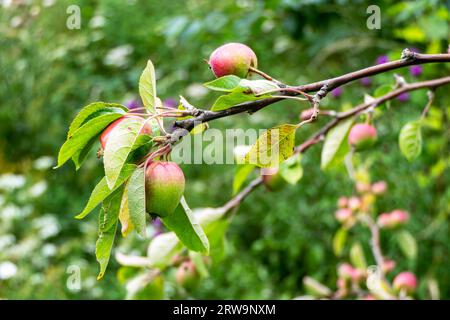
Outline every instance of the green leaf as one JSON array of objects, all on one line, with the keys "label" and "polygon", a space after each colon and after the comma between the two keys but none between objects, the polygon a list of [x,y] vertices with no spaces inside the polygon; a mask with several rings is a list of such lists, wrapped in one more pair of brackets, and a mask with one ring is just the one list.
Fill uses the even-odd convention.
[{"label": "green leaf", "polygon": [[72,156],[72,160],[74,163],[77,171],[80,168],[86,159],[92,147],[97,140],[99,135],[98,135],[93,138],[79,151]]},{"label": "green leaf", "polygon": [[240,91],[244,91],[248,93],[248,91],[249,91],[255,95],[260,95],[272,91],[277,89],[281,89],[275,83],[268,80],[252,80],[242,79],[239,84],[239,86],[235,91],[239,90]]},{"label": "green leaf", "polygon": [[367,264],[365,258],[363,249],[360,243],[356,241],[352,246],[350,250],[350,260],[352,264],[353,265],[359,269],[364,270],[366,270],[367,266]]},{"label": "green leaf", "polygon": [[341,123],[329,131],[325,139],[324,145],[322,149],[321,160],[321,167],[324,171],[331,163],[336,156],[341,146],[345,143],[345,139],[354,120],[350,119]]},{"label": "green leaf", "polygon": [[119,215],[119,220],[121,224],[121,232],[123,237],[126,237],[133,229],[134,228],[130,218],[128,206],[128,183],[126,183],[125,186],[121,202],[121,205]]},{"label": "green leaf", "polygon": [[[212,90],[225,92],[232,93],[236,93],[235,97],[238,96],[237,93],[242,93],[248,95],[250,94],[257,95],[274,90],[280,88],[274,82],[266,80],[252,80],[242,79],[236,76],[232,75],[228,75],[214,80],[210,82],[203,84],[208,88]],[[258,97],[259,100],[262,97]]]},{"label": "green leaf", "polygon": [[283,161],[292,156],[294,149],[296,125],[287,124],[283,124],[267,130],[261,135],[245,156],[244,161],[248,164],[253,164],[260,167],[276,167]]},{"label": "green leaf", "polygon": [[96,258],[100,266],[100,271],[96,279],[99,280],[103,277],[107,267],[109,260],[114,240],[118,222],[116,221],[112,228],[106,232],[103,232],[100,234],[96,243]]},{"label": "green leaf", "polygon": [[121,203],[122,195],[123,195],[124,187],[122,186],[117,189],[103,201],[103,205],[100,211],[99,220],[99,232],[105,232],[110,230],[118,220]]},{"label": "green leaf", "polygon": [[393,89],[392,85],[386,84],[384,85],[382,85],[375,90],[374,93],[374,97],[377,98],[385,95],[393,90]]},{"label": "green leaf", "polygon": [[303,174],[303,169],[301,163],[301,157],[300,153],[295,155],[289,158],[280,165],[280,174],[283,178],[285,180],[290,184],[294,185],[302,178]]},{"label": "green leaf", "polygon": [[238,86],[241,80],[242,79],[234,75],[228,75],[216,79],[212,81],[205,83],[204,86],[212,90],[219,91],[230,92]]},{"label": "green leaf", "polygon": [[67,137],[72,136],[76,130],[89,120],[93,118],[93,114],[99,116],[104,114],[100,111],[105,111],[105,113],[118,113],[123,114],[128,110],[126,107],[119,104],[112,103],[98,102],[94,102],[84,107],[76,116],[70,125]]},{"label": "green leaf", "polygon": [[154,267],[163,268],[171,264],[174,256],[181,251],[183,247],[179,240],[173,231],[172,232],[164,233],[154,237],[149,245],[147,252],[147,256],[150,264]]},{"label": "green leaf", "polygon": [[74,156],[78,152],[82,150],[87,144],[110,124],[110,123],[119,118],[123,116],[118,113],[109,113],[104,115],[99,116],[91,120],[84,124],[73,133],[66,141],[62,146],[59,152],[58,159],[58,165],[54,168],[59,168],[68,160]]},{"label": "green leaf", "polygon": [[408,123],[404,125],[400,132],[399,139],[399,143],[400,149],[402,153],[409,161],[413,161],[415,159],[420,155],[422,148],[421,121],[414,121]]},{"label": "green leaf", "polygon": [[238,92],[232,92],[228,94],[220,96],[214,103],[211,109],[213,111],[218,111],[225,110],[229,108],[245,102],[260,100],[266,98],[270,98],[270,95],[266,95],[256,96],[255,95],[237,91]]},{"label": "green leaf", "polygon": [[254,170],[255,166],[250,164],[246,164],[242,165],[238,165],[237,168],[234,178],[233,183],[233,194],[236,194],[240,189],[243,184],[247,178],[251,173]]},{"label": "green leaf", "polygon": [[93,190],[87,204],[81,213],[74,218],[78,219],[82,219],[94,209],[128,179],[136,168],[136,166],[132,164],[127,164],[123,169],[120,174],[120,176],[114,188],[110,189],[107,184],[105,176],[103,177]]},{"label": "green leaf", "polygon": [[333,238],[333,248],[334,254],[338,257],[340,257],[343,251],[347,237],[348,234],[347,229],[343,228],[339,228],[341,229],[338,229]]},{"label": "green leaf", "polygon": [[411,260],[415,260],[417,257],[418,250],[416,241],[414,237],[408,231],[404,230],[398,233],[397,237],[397,241],[403,253],[407,258]]},{"label": "green leaf", "polygon": [[108,139],[108,142],[105,147],[104,154],[104,162],[105,174],[108,185],[111,189],[115,184],[124,165],[125,165],[130,154],[136,147],[140,140],[138,138],[145,123],[145,120],[138,118],[126,118],[115,127],[111,132]]},{"label": "green leaf", "polygon": [[145,189],[145,168],[137,168],[131,176],[127,186],[128,198],[128,209],[131,222],[137,233],[143,237],[147,236],[146,235],[146,212]]},{"label": "green leaf", "polygon": [[209,252],[209,241],[200,225],[183,197],[181,198],[182,208],[178,207],[172,214],[162,218],[161,219],[166,227],[174,232],[184,245],[190,250],[201,252],[208,254]]},{"label": "green leaf", "polygon": [[194,214],[199,223],[203,227],[206,234],[210,243],[210,255],[212,259],[216,262],[221,260],[225,253],[225,247],[226,241],[225,234],[228,228],[229,224],[229,219],[226,219],[224,215],[225,215],[226,211],[222,208],[198,208],[194,210]]},{"label": "green leaf", "polygon": [[123,187],[111,194],[104,202],[99,217],[99,224],[98,239],[96,243],[96,258],[100,266],[100,271],[97,277],[97,281],[103,277],[109,262],[111,252],[115,236],[118,223],[118,219],[123,189]]},{"label": "green leaf", "polygon": [[155,113],[156,96],[156,83],[155,70],[151,60],[148,60],[147,65],[140,77],[139,84],[139,92],[144,105],[150,113]]}]

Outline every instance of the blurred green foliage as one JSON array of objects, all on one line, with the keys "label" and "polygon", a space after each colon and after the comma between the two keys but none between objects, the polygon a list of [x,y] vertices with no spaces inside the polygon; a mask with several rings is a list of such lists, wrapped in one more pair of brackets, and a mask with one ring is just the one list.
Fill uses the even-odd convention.
[{"label": "blurred green foliage", "polygon": [[[123,102],[136,96],[138,78],[149,57],[156,65],[158,94],[163,100],[184,95],[195,105],[207,107],[214,101],[215,93],[206,94],[200,85],[213,77],[203,61],[217,46],[230,41],[247,43],[258,54],[260,69],[290,84],[306,83],[331,77],[373,64],[380,54],[396,60],[404,47],[413,47],[425,53],[446,52],[449,39],[449,11],[444,1],[378,1],[382,16],[381,30],[369,30],[366,26],[368,1],[335,0],[331,1],[267,0],[208,1],[204,0],[169,1],[120,0],[48,1],[4,1],[0,11],[0,225],[0,298],[64,299],[69,298],[126,298],[126,292],[117,274],[118,264],[113,259],[104,280],[96,282],[97,265],[94,256],[96,229],[95,213],[82,223],[72,218],[79,212],[102,172],[101,164],[92,153],[84,166],[77,174],[71,164],[55,172],[50,169],[72,118],[81,107],[93,101]],[[320,146],[315,146],[303,158],[304,176],[298,185],[279,193],[268,194],[262,189],[255,192],[243,203],[227,234],[227,254],[220,264],[213,265],[208,278],[189,294],[195,298],[265,298],[288,299],[304,293],[302,278],[309,275],[335,288],[337,257],[333,254],[332,239],[339,226],[333,216],[338,196],[352,194],[352,185],[344,170],[320,171]],[[361,162],[369,166],[373,180],[387,180],[391,191],[378,203],[380,211],[402,208],[411,212],[412,220],[406,228],[416,237],[419,247],[418,258],[411,260],[403,255],[392,234],[383,234],[382,240],[386,255],[397,260],[397,271],[413,270],[421,281],[417,298],[429,298],[427,279],[438,279],[441,298],[450,298],[449,216],[450,212],[449,98],[448,87],[438,90],[423,133],[424,149],[417,161],[410,163],[401,155],[397,142],[399,131],[405,123],[418,117],[427,100],[425,91],[413,92],[406,102],[395,101],[379,109],[375,121],[381,140],[374,149],[361,155]],[[186,196],[192,207],[219,206],[231,197],[233,166],[183,165],[188,184]],[[240,115],[210,123],[215,128],[265,128],[297,119],[302,106],[294,102],[283,102],[252,115]],[[365,93],[373,95],[378,87],[394,82],[391,73],[375,77],[369,87],[358,82],[344,87],[341,97],[326,97],[324,108],[343,109],[362,102]],[[417,79],[406,69],[397,71],[409,81],[449,75],[450,65],[423,65],[423,72]],[[124,251],[143,254],[149,241],[132,236],[117,243]],[[81,8],[81,29],[66,28],[67,6],[76,4]],[[67,268],[72,265],[80,267],[82,281],[80,290],[72,290],[66,285],[71,275]],[[371,264],[367,231],[358,228],[350,232],[350,241],[360,240]],[[298,132],[297,141],[302,141],[326,119]],[[174,290],[168,285],[165,296],[174,297]]]}]

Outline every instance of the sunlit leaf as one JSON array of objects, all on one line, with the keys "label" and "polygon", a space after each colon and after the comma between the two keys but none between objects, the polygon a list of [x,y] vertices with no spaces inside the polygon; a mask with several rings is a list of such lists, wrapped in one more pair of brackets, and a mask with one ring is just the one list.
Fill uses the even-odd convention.
[{"label": "sunlit leaf", "polygon": [[56,168],[60,167],[68,160],[73,157],[76,153],[81,151],[89,142],[107,127],[110,123],[119,118],[123,116],[118,113],[108,113],[97,117],[89,121],[77,129],[66,141],[62,146],[59,152],[58,157],[58,164]]},{"label": "sunlit leaf", "polygon": [[355,242],[352,246],[350,250],[350,260],[353,266],[357,267],[357,268],[362,270],[366,270],[367,266],[366,260],[364,254],[363,248],[359,242]]},{"label": "sunlit leaf", "polygon": [[283,124],[267,130],[261,135],[245,156],[245,163],[252,164],[262,167],[277,167],[282,162],[292,156],[294,149],[296,125],[287,124]]},{"label": "sunlit leaf", "polygon": [[156,88],[156,83],[155,70],[152,63],[149,59],[147,65],[140,77],[139,84],[139,93],[144,105],[150,113],[154,113],[155,111],[156,97],[157,99]]},{"label": "sunlit leaf", "polygon": [[404,125],[400,132],[399,139],[399,143],[400,149],[402,153],[409,161],[413,161],[415,159],[420,155],[422,148],[421,121],[414,121],[408,123]]},{"label": "sunlit leaf", "polygon": [[322,149],[321,160],[321,168],[326,169],[338,153],[340,146],[346,143],[345,139],[348,133],[353,122],[350,118],[349,120],[344,121],[329,131],[326,136],[324,144]]},{"label": "sunlit leaf", "polygon": [[341,228],[339,229],[338,229],[333,238],[333,250],[335,255],[339,257],[342,253],[345,246],[346,241],[348,233],[346,228]]},{"label": "sunlit leaf", "polygon": [[120,188],[108,197],[104,202],[100,211],[99,222],[98,239],[96,243],[96,256],[97,260],[100,265],[100,271],[97,277],[98,280],[102,278],[108,265],[113,244],[117,227],[123,188]]},{"label": "sunlit leaf", "polygon": [[285,180],[290,184],[294,185],[302,178],[303,174],[303,168],[301,164],[301,156],[300,154],[296,154],[285,161],[280,165],[280,171],[279,169],[280,174],[283,178]]},{"label": "sunlit leaf", "polygon": [[406,257],[411,260],[415,260],[417,257],[418,250],[416,241],[413,235],[407,231],[405,230],[401,230],[397,235],[397,240],[401,250]]},{"label": "sunlit leaf", "polygon": [[204,86],[212,90],[219,91],[230,92],[238,86],[241,80],[242,79],[234,75],[228,75],[216,79],[212,81],[205,83]]},{"label": "sunlit leaf", "polygon": [[166,227],[175,233],[184,245],[190,250],[206,253],[209,253],[209,242],[202,228],[183,197],[181,198],[181,205],[175,211],[175,212],[161,219]]},{"label": "sunlit leaf", "polygon": [[145,172],[143,167],[141,168],[137,168],[131,176],[127,186],[128,198],[128,209],[131,222],[137,233],[143,237],[147,236],[146,235],[146,217],[145,184]]},{"label": "sunlit leaf", "polygon": [[239,92],[232,92],[228,94],[220,96],[214,103],[211,109],[213,111],[219,111],[224,110],[242,103],[264,99],[270,97],[270,95],[265,95],[257,96],[237,91]]},{"label": "sunlit leaf", "polygon": [[109,113],[116,113],[123,114],[128,110],[126,107],[119,104],[111,103],[99,102],[95,102],[86,106],[82,109],[80,111],[76,116],[72,122],[69,128],[67,136],[68,138],[73,135],[74,132],[79,128],[87,121],[91,119],[95,116],[103,115]]},{"label": "sunlit leaf", "polygon": [[234,178],[233,183],[233,194],[236,194],[240,189],[243,184],[252,171],[254,170],[255,166],[250,164],[245,164],[243,165],[238,165],[237,168]]},{"label": "sunlit leaf", "polygon": [[105,174],[108,185],[111,189],[116,182],[123,167],[126,163],[131,152],[136,148],[135,144],[142,140],[138,139],[138,138],[146,120],[139,118],[126,118],[121,122],[111,131],[106,144],[104,152],[104,162]]}]

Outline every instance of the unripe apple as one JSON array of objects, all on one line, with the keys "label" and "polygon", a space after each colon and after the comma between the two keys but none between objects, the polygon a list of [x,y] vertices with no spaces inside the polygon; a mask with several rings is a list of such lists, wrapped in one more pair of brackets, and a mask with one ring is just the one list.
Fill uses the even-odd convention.
[{"label": "unripe apple", "polygon": [[398,225],[406,223],[409,219],[409,213],[405,211],[397,209],[391,212],[390,215],[393,222]]},{"label": "unripe apple", "polygon": [[355,268],[348,263],[342,263],[338,268],[338,276],[344,279],[351,279],[353,276]]},{"label": "unripe apple", "polygon": [[270,191],[279,191],[284,188],[287,184],[286,180],[282,177],[280,173],[278,168],[264,168],[262,169],[261,170],[261,174],[263,182],[266,188]]},{"label": "unripe apple", "polygon": [[166,162],[156,161],[150,163],[147,168],[145,173],[146,199],[146,208],[148,213],[164,217],[173,213],[179,203],[185,188],[185,180],[183,172],[177,164],[173,162]]},{"label": "unripe apple", "polygon": [[397,275],[394,279],[393,284],[394,288],[399,291],[401,290],[405,290],[406,292],[410,293],[414,292],[417,286],[417,280],[415,276],[412,272],[401,272],[401,273]]},{"label": "unripe apple", "polygon": [[352,210],[351,210],[347,208],[340,208],[342,209],[338,209],[335,213],[335,217],[340,223],[344,223],[349,222],[352,218],[352,214],[353,216]]},{"label": "unripe apple", "polygon": [[346,208],[348,205],[348,198],[343,196],[339,198],[337,203],[339,208]]},{"label": "unripe apple", "polygon": [[383,228],[390,229],[395,228],[406,223],[409,219],[409,214],[405,211],[397,209],[389,213],[382,213],[378,218],[378,225]]},{"label": "unripe apple", "polygon": [[348,143],[352,146],[357,150],[363,150],[373,145],[377,138],[377,133],[376,129],[372,125],[366,124],[355,124],[351,129],[348,138]]},{"label": "unripe apple", "polygon": [[384,260],[382,268],[382,269],[384,273],[388,273],[392,271],[396,266],[396,262],[392,260],[388,259]]},{"label": "unripe apple", "polygon": [[353,196],[348,199],[348,206],[351,210],[356,211],[360,209],[362,203],[359,197]]},{"label": "unripe apple", "polygon": [[379,195],[380,195],[386,192],[387,188],[387,183],[384,181],[378,181],[380,182],[376,182],[371,186],[371,190],[374,194]]},{"label": "unripe apple", "polygon": [[194,264],[192,261],[186,261],[182,263],[181,264],[178,268],[175,275],[176,281],[179,285],[185,287],[183,288],[189,289],[193,288],[198,282],[198,273]]},{"label": "unripe apple", "polygon": [[[137,116],[130,115],[126,115],[111,123],[102,133],[100,137],[101,146],[103,150],[104,150],[109,137],[111,133],[114,129],[118,125],[123,121],[128,118],[134,118],[139,119],[143,121],[146,121],[142,118]],[[140,134],[144,134],[151,135],[153,132],[151,124],[147,122],[140,132]]]},{"label": "unripe apple", "polygon": [[252,49],[245,45],[240,43],[228,43],[217,48],[211,55],[208,62],[211,69],[215,76],[219,78],[220,77],[228,75],[235,75],[241,78],[246,78],[249,72],[250,67],[257,68],[257,58]]},{"label": "unripe apple", "polygon": [[358,181],[356,184],[356,191],[359,193],[365,193],[369,191],[370,191],[371,187],[370,184],[364,182]]}]

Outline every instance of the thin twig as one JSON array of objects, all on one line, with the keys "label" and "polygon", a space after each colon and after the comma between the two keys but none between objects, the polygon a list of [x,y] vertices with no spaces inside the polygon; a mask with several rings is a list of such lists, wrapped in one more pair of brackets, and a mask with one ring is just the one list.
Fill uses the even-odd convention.
[{"label": "thin twig", "polygon": [[425,118],[429,111],[434,100],[435,95],[433,90],[429,90],[427,93],[428,99],[428,101],[425,107],[422,112],[421,117],[423,119]]}]

